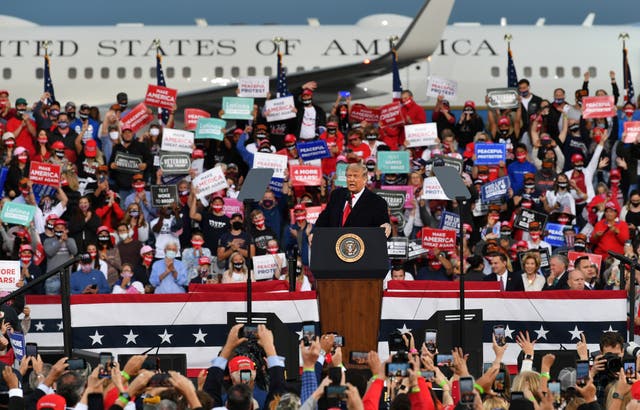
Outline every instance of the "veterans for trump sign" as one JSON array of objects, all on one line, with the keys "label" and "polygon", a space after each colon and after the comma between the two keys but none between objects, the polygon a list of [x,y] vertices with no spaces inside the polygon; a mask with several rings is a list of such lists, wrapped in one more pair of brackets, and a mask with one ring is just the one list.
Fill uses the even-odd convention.
[{"label": "veterans for trump sign", "polygon": [[494,109],[514,109],[518,107],[520,103],[518,98],[519,96],[518,91],[514,88],[495,88],[493,89],[487,89],[488,107]]},{"label": "veterans for trump sign", "polygon": [[594,96],[590,97],[586,96],[582,98],[582,104],[583,118],[603,118],[616,116],[616,109],[613,96]]},{"label": "veterans for trump sign", "polygon": [[177,94],[177,90],[157,85],[149,84],[148,87],[144,102],[148,105],[171,110],[176,104]]},{"label": "veterans for trump sign", "polygon": [[191,168],[191,158],[190,154],[184,153],[179,153],[161,152],[159,160],[160,162],[160,168],[162,169],[163,173],[168,175],[175,174],[188,174]]},{"label": "veterans for trump sign", "polygon": [[53,164],[34,161],[30,163],[29,178],[32,183],[51,186],[58,187],[60,183],[61,166],[57,164]]},{"label": "veterans for trump sign", "polygon": [[429,228],[422,228],[422,247],[428,249],[435,249],[450,251],[454,251],[456,247],[456,232],[452,230]]}]

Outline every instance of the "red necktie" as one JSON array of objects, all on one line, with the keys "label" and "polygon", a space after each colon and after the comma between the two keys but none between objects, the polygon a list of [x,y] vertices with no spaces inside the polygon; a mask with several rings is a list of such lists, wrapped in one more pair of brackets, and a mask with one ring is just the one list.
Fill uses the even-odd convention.
[{"label": "red necktie", "polygon": [[340,225],[344,226],[348,217],[350,214],[352,209],[352,205],[351,204],[354,198],[354,196],[352,193],[350,199],[347,203],[344,210],[343,209],[342,224]]},{"label": "red necktie", "polygon": [[504,281],[502,277],[499,277],[500,287],[501,287],[501,291],[505,291],[505,285]]}]

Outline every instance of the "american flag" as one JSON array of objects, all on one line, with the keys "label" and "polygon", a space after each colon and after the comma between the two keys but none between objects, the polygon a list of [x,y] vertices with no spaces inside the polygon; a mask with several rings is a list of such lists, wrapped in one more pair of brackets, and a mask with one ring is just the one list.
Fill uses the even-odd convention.
[{"label": "american flag", "polygon": [[507,86],[511,88],[517,88],[518,79],[515,67],[513,60],[512,53],[510,47],[510,43],[508,43],[508,65],[507,69],[508,73],[508,84]]},{"label": "american flag", "polygon": [[402,86],[399,73],[397,62],[397,53],[394,48],[392,51],[392,61],[393,89],[392,91],[393,101],[399,101],[401,98],[402,90]]},{"label": "american flag", "polygon": [[277,54],[277,89],[276,96],[277,98],[284,97],[291,95],[289,91],[287,86],[286,69],[282,64],[282,55],[279,51]]},{"label": "american flag", "polygon": [[44,91],[49,93],[52,101],[56,100],[55,99],[55,95],[54,88],[51,77],[50,72],[50,60],[48,55],[45,51],[44,62]]},{"label": "american flag", "polygon": [[[156,59],[156,67],[157,85],[160,86],[166,87],[166,84],[161,63],[161,56],[160,52],[157,52]],[[169,110],[160,108],[158,110],[158,117],[161,121],[163,125],[166,125],[169,119]]]},{"label": "american flag", "polygon": [[623,44],[623,76],[624,88],[626,92],[625,98],[624,96],[625,101],[633,102],[634,96],[634,91],[628,59],[627,49],[624,41]]}]

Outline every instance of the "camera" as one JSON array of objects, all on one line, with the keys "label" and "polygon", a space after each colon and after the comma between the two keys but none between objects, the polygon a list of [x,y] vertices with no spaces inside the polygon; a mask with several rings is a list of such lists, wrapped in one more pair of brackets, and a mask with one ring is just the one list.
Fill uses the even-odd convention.
[{"label": "camera", "polygon": [[395,331],[391,333],[390,333],[388,341],[390,351],[406,351],[407,348],[401,333],[399,331]]},{"label": "camera", "polygon": [[254,324],[246,324],[240,329],[239,333],[239,337],[245,337],[251,341],[252,340],[257,340],[258,338],[258,326]]},{"label": "camera", "polygon": [[617,355],[613,353],[610,352],[603,355],[603,358],[606,359],[605,370],[606,371],[611,373],[615,373],[619,371],[623,366],[622,359]]}]

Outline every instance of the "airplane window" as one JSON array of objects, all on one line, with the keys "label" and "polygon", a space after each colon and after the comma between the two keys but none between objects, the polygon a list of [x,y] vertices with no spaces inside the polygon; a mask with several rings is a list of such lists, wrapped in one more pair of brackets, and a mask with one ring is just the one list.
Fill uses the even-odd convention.
[{"label": "airplane window", "polygon": [[589,73],[591,78],[596,78],[597,76],[597,68],[592,66],[588,68]]},{"label": "airplane window", "polygon": [[[43,68],[39,67],[41,68],[37,68],[35,74],[37,79],[42,79],[43,77]],[[9,69],[9,77],[7,77],[5,76],[5,72],[3,69],[3,78],[7,79],[11,77],[11,73]]]},{"label": "airplane window", "polygon": [[532,75],[532,68],[530,67],[524,67],[524,76],[527,77],[531,77]]},{"label": "airplane window", "polygon": [[126,69],[123,67],[118,67],[116,71],[116,73],[117,77],[121,79],[125,77],[126,73]]},{"label": "airplane window", "polygon": [[492,77],[499,77],[500,73],[500,71],[499,67],[495,67],[495,66],[491,68],[491,73]]},{"label": "airplane window", "polygon": [[142,76],[142,68],[140,67],[135,67],[133,70],[133,74],[134,78],[141,78]]},{"label": "airplane window", "polygon": [[189,67],[183,67],[182,70],[182,76],[185,78],[190,78],[191,76],[191,68]]},{"label": "airplane window", "polygon": [[93,76],[93,69],[90,67],[86,67],[84,70],[84,77],[87,79],[91,79]]},{"label": "airplane window", "polygon": [[320,66],[315,66],[314,65],[313,70],[317,70],[320,69]]},{"label": "airplane window", "polygon": [[580,67],[578,67],[574,66],[573,68],[572,66],[572,76],[575,78],[579,78],[581,74],[581,72]]},{"label": "airplane window", "polygon": [[68,77],[71,79],[75,79],[77,76],[77,69],[74,67],[70,67],[68,70]]},{"label": "airplane window", "polygon": [[296,67],[296,72],[304,72],[305,70],[303,66],[300,66]]},{"label": "airplane window", "polygon": [[272,67],[270,66],[265,66],[263,72],[264,76],[271,76],[272,74]]},{"label": "airplane window", "polygon": [[150,67],[150,77],[152,78],[156,78],[156,74],[157,74],[155,65],[154,67]]},{"label": "airplane window", "polygon": [[542,78],[546,78],[548,75],[548,68],[546,67],[540,67],[540,75]]},{"label": "airplane window", "polygon": [[231,76],[234,77],[238,77],[240,75],[240,71],[239,67],[235,66],[234,65],[231,69]]},{"label": "airplane window", "polygon": [[215,77],[223,77],[224,73],[224,68],[222,67],[215,67],[214,72]]},{"label": "airplane window", "polygon": [[102,67],[100,71],[101,78],[106,79],[109,77],[109,68],[107,67]]},{"label": "airplane window", "polygon": [[167,78],[173,78],[175,75],[175,71],[174,67],[167,67],[165,73]]},{"label": "airplane window", "polygon": [[559,78],[563,78],[564,76],[564,67],[556,67],[556,76]]},{"label": "airplane window", "polygon": [[3,79],[10,79],[12,74],[12,72],[11,68],[4,68],[3,71]]},{"label": "airplane window", "polygon": [[247,70],[247,75],[250,76],[255,76],[256,74],[256,68],[252,66],[249,66]]}]

